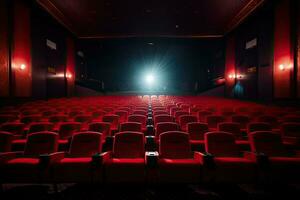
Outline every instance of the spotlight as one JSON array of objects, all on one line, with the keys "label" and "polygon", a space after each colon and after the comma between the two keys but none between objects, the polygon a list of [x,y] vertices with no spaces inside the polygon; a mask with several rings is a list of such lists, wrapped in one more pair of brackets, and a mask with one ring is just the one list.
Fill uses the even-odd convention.
[{"label": "spotlight", "polygon": [[153,75],[152,74],[148,74],[146,77],[146,82],[149,86],[153,84],[155,79]]}]

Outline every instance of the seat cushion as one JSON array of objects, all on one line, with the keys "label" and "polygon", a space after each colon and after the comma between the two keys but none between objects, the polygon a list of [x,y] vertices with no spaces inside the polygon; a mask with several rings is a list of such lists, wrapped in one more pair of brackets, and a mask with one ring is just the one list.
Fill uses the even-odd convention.
[{"label": "seat cushion", "polygon": [[196,183],[200,182],[202,170],[202,166],[200,163],[193,159],[169,159],[161,158],[163,159],[159,159],[159,178],[160,182],[171,183]]},{"label": "seat cushion", "polygon": [[217,182],[224,182],[243,183],[252,183],[256,181],[257,179],[258,174],[257,167],[256,163],[250,160],[240,157],[217,157],[215,158],[214,159],[215,163],[215,167],[213,175],[213,179]]},{"label": "seat cushion", "polygon": [[105,168],[106,176],[106,180],[109,182],[117,183],[124,182],[130,182],[141,183],[145,182],[146,177],[145,166],[145,160],[142,158],[131,158],[133,159],[125,158],[113,158],[107,163],[106,164]]}]

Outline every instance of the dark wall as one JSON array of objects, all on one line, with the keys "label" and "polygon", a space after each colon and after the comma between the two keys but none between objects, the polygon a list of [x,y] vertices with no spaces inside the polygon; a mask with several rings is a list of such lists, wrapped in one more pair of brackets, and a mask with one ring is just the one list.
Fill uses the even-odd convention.
[{"label": "dark wall", "polygon": [[[35,0],[3,0],[0,4],[0,83],[0,97],[41,98],[61,97],[73,94],[75,75],[75,52],[74,48],[76,41],[75,37],[44,10],[39,6]],[[54,50],[45,45],[47,39],[56,44],[56,49]]]},{"label": "dark wall", "polygon": [[[32,8],[31,19],[32,23],[31,27],[32,33],[31,32],[32,42],[32,57],[33,71],[32,75],[33,81],[33,96],[37,98],[42,98],[61,97],[66,95],[66,80],[65,76],[67,48],[67,39],[71,34],[63,27],[36,4],[33,4]],[[56,49],[49,48],[46,44],[46,40],[50,40],[56,44]]]},{"label": "dark wall", "polygon": [[[232,96],[232,92],[234,93],[235,97],[249,99],[255,99],[268,100],[272,99],[272,72],[273,64],[272,60],[273,56],[273,47],[274,13],[274,6],[270,1],[251,16],[236,29],[225,38],[229,41],[229,38],[234,38],[234,49],[235,60],[233,72],[235,73],[236,77],[235,82],[233,87],[233,91],[227,91],[227,96]],[[246,48],[247,43],[256,39],[258,44],[251,48]],[[237,77],[242,74],[241,78]]]},{"label": "dark wall", "polygon": [[76,59],[82,63],[77,63],[77,69],[81,74],[77,77],[104,81],[106,90],[138,90],[143,89],[143,78],[147,72],[154,68],[154,75],[159,77],[160,82],[157,90],[177,91],[175,90],[188,91],[193,91],[195,87],[195,83],[198,82],[198,91],[202,91],[210,87],[212,80],[217,77],[224,75],[224,61],[223,44],[222,39],[212,39],[208,40],[192,39],[144,38],[131,38],[129,39],[93,40],[81,40],[77,50],[84,51],[86,59]]}]

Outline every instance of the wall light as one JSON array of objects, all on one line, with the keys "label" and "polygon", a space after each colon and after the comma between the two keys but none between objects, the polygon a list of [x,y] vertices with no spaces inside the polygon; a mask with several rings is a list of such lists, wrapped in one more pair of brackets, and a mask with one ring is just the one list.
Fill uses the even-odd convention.
[{"label": "wall light", "polygon": [[229,74],[228,77],[229,79],[233,79],[237,77],[236,76],[235,74]]},{"label": "wall light", "polygon": [[284,64],[280,64],[279,67],[280,70],[283,71],[286,69],[285,65]]},{"label": "wall light", "polygon": [[244,76],[245,75],[239,74],[237,75],[237,79],[242,79]]},{"label": "wall light", "polygon": [[21,70],[25,70],[26,69],[26,65],[25,64],[21,64],[20,67]]},{"label": "wall light", "polygon": [[70,79],[71,77],[72,79],[72,74],[68,73],[67,75],[66,73],[66,77]]},{"label": "wall light", "polygon": [[293,64],[280,64],[279,66],[279,70],[282,71],[284,71],[288,69],[292,69],[293,68]]}]

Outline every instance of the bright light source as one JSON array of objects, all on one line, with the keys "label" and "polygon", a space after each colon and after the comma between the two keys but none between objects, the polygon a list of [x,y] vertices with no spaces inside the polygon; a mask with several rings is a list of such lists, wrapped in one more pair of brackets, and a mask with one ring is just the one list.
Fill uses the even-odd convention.
[{"label": "bright light source", "polygon": [[65,76],[68,78],[72,78],[72,73],[71,75],[70,73]]},{"label": "bright light source", "polygon": [[155,79],[153,75],[152,74],[148,74],[146,77],[146,82],[148,85],[152,85],[153,84]]},{"label": "bright light source", "polygon": [[25,70],[26,66],[25,64],[21,64],[20,67],[21,70]]},{"label": "bright light source", "polygon": [[283,71],[285,70],[285,66],[282,64],[280,64],[279,67],[280,70]]}]

